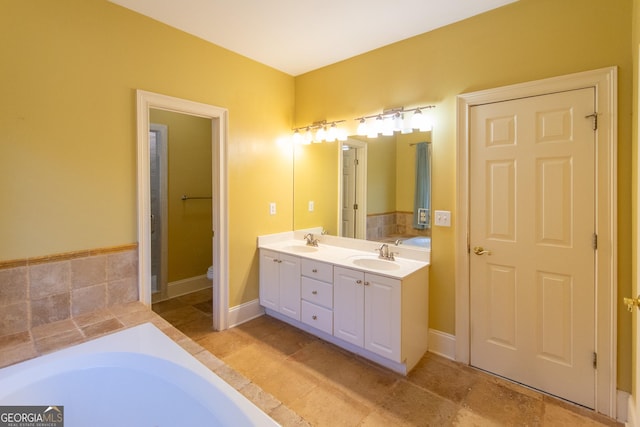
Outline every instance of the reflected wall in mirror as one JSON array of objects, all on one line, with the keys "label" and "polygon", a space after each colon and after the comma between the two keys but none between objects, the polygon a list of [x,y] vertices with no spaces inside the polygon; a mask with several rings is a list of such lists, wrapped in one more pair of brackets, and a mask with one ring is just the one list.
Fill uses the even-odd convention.
[{"label": "reflected wall in mirror", "polygon": [[[431,132],[417,132],[409,134],[398,134],[373,138],[354,136],[343,142],[300,145],[295,146],[294,169],[294,229],[322,226],[329,234],[379,241],[393,242],[397,241],[422,247],[430,248],[431,225],[430,199],[431,189]],[[426,161],[420,186],[425,199],[422,206],[415,206],[416,192],[416,153],[420,142],[425,142]],[[354,167],[348,163],[354,161],[358,164]]]},{"label": "reflected wall in mirror", "polygon": [[212,222],[212,126],[211,119],[185,114],[150,108],[150,196],[151,218],[151,271],[152,301],[157,302],[181,294],[211,287],[211,282],[205,275],[212,264],[212,242],[211,238]]}]

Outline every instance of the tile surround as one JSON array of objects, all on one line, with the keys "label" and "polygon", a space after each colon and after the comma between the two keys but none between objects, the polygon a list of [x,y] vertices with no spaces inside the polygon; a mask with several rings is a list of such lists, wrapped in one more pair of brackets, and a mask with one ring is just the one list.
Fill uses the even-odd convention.
[{"label": "tile surround", "polygon": [[43,325],[68,319],[108,307],[127,303],[138,300],[137,255],[137,244],[58,254],[20,260],[0,261],[0,310],[3,314],[0,324],[0,336],[4,336],[24,332]]},{"label": "tile surround", "polygon": [[386,238],[402,236],[402,237],[411,236],[431,236],[431,229],[421,230],[413,229],[413,212],[396,212],[386,213],[380,214],[368,215],[366,221],[366,232],[367,240],[382,240]]}]

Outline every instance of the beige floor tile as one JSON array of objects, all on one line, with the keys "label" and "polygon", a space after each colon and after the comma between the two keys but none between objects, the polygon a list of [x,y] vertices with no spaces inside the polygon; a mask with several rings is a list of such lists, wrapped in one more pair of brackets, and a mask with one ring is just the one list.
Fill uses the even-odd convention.
[{"label": "beige floor tile", "polygon": [[294,364],[288,364],[285,360],[274,366],[271,366],[258,374],[251,380],[263,389],[288,406],[294,400],[316,388],[319,383],[319,381],[305,370]]},{"label": "beige floor tile", "polygon": [[198,291],[194,292],[184,295],[177,297],[176,299],[183,304],[188,305],[193,305],[204,302],[212,300],[212,288],[208,288]]},{"label": "beige floor tile", "polygon": [[224,360],[228,356],[252,344],[253,341],[247,338],[242,334],[237,332],[233,329],[222,332],[213,332],[197,340],[198,343],[218,357]]},{"label": "beige floor tile", "polygon": [[388,397],[381,402],[379,411],[383,413],[387,417],[402,425],[406,424],[418,426],[426,426],[428,425],[439,426],[451,425],[459,408],[460,407],[449,400],[442,398],[419,387],[407,381],[403,380],[398,382]]},{"label": "beige floor tile", "polygon": [[542,400],[531,396],[524,390],[520,392],[508,387],[483,379],[481,379],[474,384],[463,402],[463,406],[477,414],[490,419],[499,423],[514,425],[539,425],[542,423],[544,404]]},{"label": "beige floor tile", "polygon": [[458,412],[453,422],[453,426],[466,427],[500,427],[504,425],[484,417],[469,410],[462,408]]},{"label": "beige floor tile", "polygon": [[185,306],[162,313],[162,317],[166,320],[173,325],[177,327],[183,324],[189,323],[195,321],[211,321],[211,317],[206,315],[202,312],[192,306]]},{"label": "beige floor tile", "polygon": [[389,394],[393,386],[401,377],[385,369],[375,367],[363,362],[349,353],[342,350],[331,344],[319,340],[308,345],[290,357],[322,381],[327,382],[348,396],[369,406],[373,407]]},{"label": "beige floor tile", "polygon": [[249,378],[257,378],[261,376],[265,376],[271,373],[277,374],[277,370],[282,368],[286,356],[279,353],[262,344],[256,343],[252,343],[244,347],[241,351],[237,351],[225,357],[224,362]]},{"label": "beige floor tile", "polygon": [[337,389],[325,384],[314,388],[307,393],[301,395],[290,403],[287,403],[289,407],[314,426],[325,426],[338,427],[343,426],[347,427],[359,425],[363,419],[367,417],[372,410],[368,407],[344,394]]},{"label": "beige floor tile", "polygon": [[86,338],[89,339],[93,338],[122,329],[124,326],[119,320],[115,318],[111,318],[100,322],[91,324],[86,326],[81,329]]},{"label": "beige floor tile", "polygon": [[461,403],[470,390],[472,385],[479,379],[473,370],[461,365],[448,361],[441,357],[433,355],[429,355],[424,357],[408,375],[407,380],[444,398],[450,400],[455,403]]}]

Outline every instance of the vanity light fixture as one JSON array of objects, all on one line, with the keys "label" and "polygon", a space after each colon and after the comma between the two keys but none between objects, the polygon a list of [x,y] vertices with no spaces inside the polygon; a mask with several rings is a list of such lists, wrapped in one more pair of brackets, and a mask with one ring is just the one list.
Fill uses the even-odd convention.
[{"label": "vanity light fixture", "polygon": [[[310,125],[299,127],[293,129],[293,135],[292,139],[295,144],[303,144],[320,143],[324,141],[331,142],[338,140],[343,141],[347,139],[347,132],[337,127],[338,122],[339,123],[345,122],[345,120],[341,120],[329,122],[324,120],[315,122]],[[304,136],[300,135],[303,129],[305,132]]]},{"label": "vanity light fixture", "polygon": [[[361,136],[366,136],[370,138],[375,138],[381,134],[388,136],[393,135],[394,132],[400,132],[404,134],[411,133],[416,129],[420,131],[428,131],[432,129],[432,122],[422,110],[428,110],[436,107],[433,104],[428,106],[406,109],[402,107],[384,110],[383,113],[374,115],[356,118],[359,122],[357,134]],[[413,113],[410,120],[406,119],[406,113]],[[376,119],[371,122],[367,123],[370,119]]]}]

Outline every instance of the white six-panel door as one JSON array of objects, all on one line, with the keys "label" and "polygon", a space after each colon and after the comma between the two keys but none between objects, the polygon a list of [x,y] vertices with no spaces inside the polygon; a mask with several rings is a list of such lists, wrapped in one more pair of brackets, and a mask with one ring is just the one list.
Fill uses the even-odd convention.
[{"label": "white six-panel door", "polygon": [[585,118],[595,111],[595,92],[593,88],[583,89],[475,106],[470,109],[470,213],[470,336],[471,340],[470,357],[472,365],[591,408],[595,406],[595,372],[593,361],[595,346],[595,250],[593,244],[595,225],[595,138],[592,119]]}]

